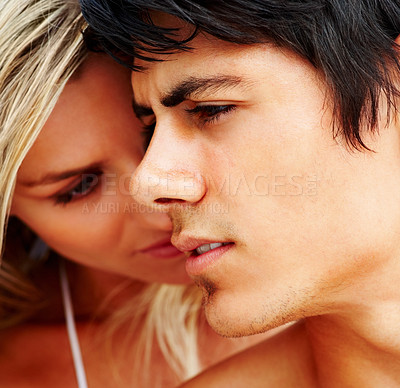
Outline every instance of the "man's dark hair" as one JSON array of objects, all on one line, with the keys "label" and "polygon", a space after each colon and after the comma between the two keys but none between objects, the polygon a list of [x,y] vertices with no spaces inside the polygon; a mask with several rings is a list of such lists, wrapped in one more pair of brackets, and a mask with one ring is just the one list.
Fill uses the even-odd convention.
[{"label": "man's dark hair", "polygon": [[[396,108],[395,103],[400,94],[398,87],[400,81],[399,48],[394,41],[400,33],[400,0],[186,0],[81,0],[82,12],[96,35],[96,42],[102,49],[116,57],[116,51],[149,61],[154,61],[150,54],[166,54],[183,50],[190,50],[190,42],[198,33],[205,32],[222,40],[239,44],[248,44],[271,42],[296,52],[324,73],[326,81],[332,92],[335,122],[349,144],[358,149],[364,147],[360,132],[362,125],[367,125],[368,129],[376,130],[379,112],[378,108],[381,95],[386,96],[389,106],[387,115]],[[194,26],[192,35],[183,41],[179,39],[175,29],[163,28],[152,23],[151,15],[154,11],[166,13],[177,17]],[[133,64],[132,70],[143,70]]]}]

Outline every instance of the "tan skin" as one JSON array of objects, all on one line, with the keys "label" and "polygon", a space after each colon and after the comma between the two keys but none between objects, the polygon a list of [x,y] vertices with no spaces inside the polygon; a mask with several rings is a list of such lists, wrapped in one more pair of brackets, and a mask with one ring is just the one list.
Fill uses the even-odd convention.
[{"label": "tan skin", "polygon": [[274,387],[295,388],[316,388],[315,379],[315,367],[312,353],[304,328],[304,323],[299,323],[278,334],[269,340],[256,345],[227,360],[215,365],[192,380],[180,386],[185,388],[218,387],[228,386],[234,388],[240,388],[247,386],[254,388]]},{"label": "tan skin", "polygon": [[[134,73],[132,79],[137,108],[151,108],[153,113],[141,116],[144,123],[154,122],[154,134],[146,155],[134,175],[135,199],[152,208],[168,211],[174,225],[172,242],[188,254],[187,271],[204,291],[206,316],[211,326],[220,333],[229,336],[247,335],[265,331],[282,324],[307,317],[305,323],[247,352],[247,356],[238,356],[201,377],[207,386],[220,387],[225,378],[234,386],[242,387],[249,378],[255,386],[306,387],[340,388],[345,387],[400,387],[399,320],[400,230],[400,115],[396,111],[388,124],[384,113],[380,115],[379,134],[363,133],[364,142],[376,152],[350,152],[342,137],[332,137],[332,115],[328,89],[320,73],[309,63],[290,51],[267,44],[243,46],[230,44],[200,33],[191,43],[193,50],[170,55],[167,62],[152,62],[145,73]],[[206,243],[221,244],[209,255],[193,251]],[[177,21],[162,15],[154,15],[154,22],[177,27]],[[317,191],[309,193],[306,177],[316,177]],[[156,187],[148,183],[157,178],[168,178]],[[176,98],[177,92],[188,85],[195,87]],[[299,177],[300,193],[290,178]],[[211,211],[217,207],[230,211],[219,213]],[[210,385],[214,372],[219,382]],[[195,381],[187,387],[205,386]],[[247,363],[247,357],[255,357],[255,363]],[[384,112],[385,100],[379,108]],[[190,192],[185,183],[191,181]]]},{"label": "tan skin", "polygon": [[[105,56],[93,54],[66,86],[55,108],[19,170],[11,214],[27,224],[58,253],[78,264],[67,264],[76,314],[84,317],[93,314],[112,290],[123,282],[133,282],[102,314],[98,320],[80,320],[77,326],[89,387],[131,386],[132,366],[139,361],[133,357],[134,352],[110,354],[106,351],[107,343],[104,339],[105,319],[124,302],[130,299],[145,284],[151,282],[163,282],[188,285],[191,281],[185,272],[183,254],[170,244],[171,223],[166,214],[138,209],[128,190],[130,177],[143,156],[143,139],[140,133],[141,125],[134,116],[131,105],[132,94],[129,71],[121,67]],[[52,387],[67,388],[77,386],[64,321],[60,319],[52,322],[21,325],[1,332],[0,372],[2,388]],[[233,342],[216,335],[204,321],[200,331],[200,353],[205,365],[209,365],[258,340]],[[151,379],[163,378],[163,387],[174,387],[178,382],[169,369],[159,349],[155,347]],[[112,338],[114,349],[135,347],[137,335],[127,345],[125,336],[127,327],[123,325]],[[90,174],[90,179],[82,183],[82,173]],[[65,171],[76,171],[65,177]],[[121,378],[116,380],[115,371]]]}]

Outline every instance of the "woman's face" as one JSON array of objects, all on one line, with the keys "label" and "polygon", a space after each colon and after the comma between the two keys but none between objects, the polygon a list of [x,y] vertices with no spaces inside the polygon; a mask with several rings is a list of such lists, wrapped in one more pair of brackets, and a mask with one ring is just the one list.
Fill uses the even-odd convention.
[{"label": "woman's face", "polygon": [[28,225],[51,247],[65,257],[91,267],[149,282],[185,283],[190,281],[185,272],[183,255],[170,244],[171,224],[166,214],[150,212],[133,201],[129,193],[130,177],[143,156],[143,139],[140,132],[140,124],[133,114],[131,106],[132,95],[130,83],[130,72],[101,55],[94,55],[86,61],[80,72],[67,85],[50,117],[20,168],[13,200],[12,213]]}]

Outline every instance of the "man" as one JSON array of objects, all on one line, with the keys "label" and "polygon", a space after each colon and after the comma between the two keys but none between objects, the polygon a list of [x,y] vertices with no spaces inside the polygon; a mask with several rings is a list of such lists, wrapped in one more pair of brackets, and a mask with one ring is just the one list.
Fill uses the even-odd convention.
[{"label": "man", "polygon": [[174,224],[173,244],[187,253],[187,272],[203,290],[207,319],[217,332],[226,336],[242,336],[262,332],[289,322],[302,320],[275,338],[220,366],[187,386],[210,386],[339,387],[400,387],[400,161],[399,62],[400,4],[398,0],[209,1],[168,0],[117,1],[82,0],[83,12],[101,40],[104,49],[119,57],[119,51],[135,56],[132,79],[135,97],[133,107],[152,137],[145,158],[132,179],[132,193],[142,204],[167,211]]}]

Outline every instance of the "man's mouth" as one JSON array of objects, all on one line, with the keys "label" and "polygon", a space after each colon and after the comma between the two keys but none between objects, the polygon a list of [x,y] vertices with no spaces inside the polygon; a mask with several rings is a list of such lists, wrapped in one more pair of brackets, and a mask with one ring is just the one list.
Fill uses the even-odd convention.
[{"label": "man's mouth", "polygon": [[215,263],[223,256],[235,246],[235,243],[231,241],[216,241],[209,238],[198,238],[191,236],[180,235],[180,236],[172,236],[173,243],[178,249],[186,254],[186,272],[192,277],[200,275],[206,271],[211,265]]},{"label": "man's mouth", "polygon": [[220,247],[223,246],[228,245],[233,243],[230,242],[226,242],[222,243],[210,243],[204,244],[200,246],[193,251],[192,250],[192,255],[197,256],[203,254]]},{"label": "man's mouth", "polygon": [[203,254],[216,249],[230,244],[235,244],[231,241],[216,241],[210,238],[200,238],[189,236],[172,236],[172,243],[176,248],[190,256],[199,256]]},{"label": "man's mouth", "polygon": [[185,265],[187,273],[192,277],[200,276],[210,269],[215,264],[230,251],[230,253],[235,246],[235,242],[219,242],[201,241],[197,240],[197,244],[194,244],[196,240],[187,240],[186,250],[185,252],[187,256]]}]

